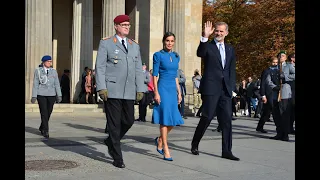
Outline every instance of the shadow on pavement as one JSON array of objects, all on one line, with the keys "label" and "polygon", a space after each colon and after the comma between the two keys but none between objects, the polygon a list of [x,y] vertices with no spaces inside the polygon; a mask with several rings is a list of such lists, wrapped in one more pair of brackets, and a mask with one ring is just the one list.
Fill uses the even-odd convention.
[{"label": "shadow on pavement", "polygon": [[92,131],[103,133],[104,133],[105,129],[92,127],[84,125],[77,124],[67,123],[62,123],[68,126],[76,129],[80,129]]},{"label": "shadow on pavement", "polygon": [[[109,163],[111,164],[112,163],[112,159],[108,157],[105,156],[105,154],[95,150],[97,149],[93,147],[86,144],[75,141],[53,138],[45,139],[45,138],[41,141],[48,146],[54,149],[62,151],[69,151],[86,157],[103,162]],[[32,133],[37,135],[41,135],[41,134],[38,129],[26,126],[25,129],[26,132]],[[76,147],[71,147],[73,146],[78,146]]]}]

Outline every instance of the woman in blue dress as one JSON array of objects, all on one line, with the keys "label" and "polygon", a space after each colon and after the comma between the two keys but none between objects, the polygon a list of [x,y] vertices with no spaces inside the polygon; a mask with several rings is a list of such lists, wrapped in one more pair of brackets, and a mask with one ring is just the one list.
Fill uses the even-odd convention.
[{"label": "woman in blue dress", "polygon": [[154,87],[154,96],[155,104],[153,110],[152,123],[156,124],[160,124],[160,137],[155,138],[156,149],[160,154],[164,155],[164,160],[172,161],[169,150],[167,142],[167,138],[168,134],[173,128],[175,126],[183,124],[184,122],[178,109],[178,105],[182,100],[180,88],[177,76],[180,58],[180,57],[177,53],[172,51],[173,47],[175,43],[175,35],[170,32],[166,32],[162,40],[163,44],[163,49],[153,54],[153,74],[152,72]]}]

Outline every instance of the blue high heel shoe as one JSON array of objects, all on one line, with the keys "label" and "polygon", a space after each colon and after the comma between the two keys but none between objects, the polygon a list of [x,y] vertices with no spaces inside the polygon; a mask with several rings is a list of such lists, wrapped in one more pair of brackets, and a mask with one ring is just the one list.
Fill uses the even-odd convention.
[{"label": "blue high heel shoe", "polygon": [[172,157],[168,158],[164,157],[163,159],[167,161],[173,161]]},{"label": "blue high heel shoe", "polygon": [[157,152],[161,154],[162,155],[164,155],[164,153],[163,149],[159,150],[161,149],[158,149],[158,137],[155,138],[155,143]]}]

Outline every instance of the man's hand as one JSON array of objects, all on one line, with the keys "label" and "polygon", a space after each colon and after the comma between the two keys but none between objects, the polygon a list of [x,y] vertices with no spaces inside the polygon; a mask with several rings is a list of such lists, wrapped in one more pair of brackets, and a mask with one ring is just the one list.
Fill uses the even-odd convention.
[{"label": "man's hand", "polygon": [[267,103],[267,99],[266,96],[264,96],[262,97],[262,101],[265,105]]},{"label": "man's hand", "polygon": [[103,89],[99,91],[99,96],[103,101],[107,101],[108,96],[108,92],[107,89]]},{"label": "man's hand", "polygon": [[58,96],[57,98],[57,102],[60,103],[62,100],[62,96]]},{"label": "man's hand", "polygon": [[142,92],[137,92],[136,95],[136,101],[140,101],[143,97],[144,93]]},{"label": "man's hand", "polygon": [[209,36],[213,33],[215,28],[212,26],[212,22],[211,21],[207,21],[205,24],[204,35],[205,38],[209,38]]},{"label": "man's hand", "polygon": [[36,97],[32,97],[31,99],[31,103],[34,104],[36,102],[37,98]]}]

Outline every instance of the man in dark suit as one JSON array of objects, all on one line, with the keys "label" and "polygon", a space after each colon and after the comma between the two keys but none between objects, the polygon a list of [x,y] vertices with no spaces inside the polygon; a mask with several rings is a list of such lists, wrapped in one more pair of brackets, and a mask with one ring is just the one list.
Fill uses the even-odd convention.
[{"label": "man in dark suit", "polygon": [[263,133],[267,133],[267,131],[263,129],[265,122],[269,120],[273,105],[273,96],[277,96],[278,94],[279,89],[280,88],[276,87],[273,89],[266,83],[266,79],[269,74],[272,76],[270,77],[276,78],[278,75],[278,61],[277,57],[273,57],[272,59],[271,57],[271,66],[263,71],[261,75],[261,82],[260,91],[261,101],[264,103],[262,109],[262,113],[260,119],[256,128],[256,131]]},{"label": "man in dark suit", "polygon": [[62,99],[61,103],[70,103],[70,81],[69,77],[70,71],[69,69],[66,69],[65,68],[64,73],[61,78],[60,84],[62,93]]},{"label": "man in dark suit", "polygon": [[[228,25],[224,22],[216,22],[213,29],[212,22],[208,21],[205,24],[205,29],[197,50],[197,56],[203,58],[205,64],[203,76],[201,80],[200,87],[203,109],[201,118],[194,134],[191,146],[191,152],[195,155],[199,155],[198,147],[201,139],[214,116],[217,115],[217,119],[222,130],[222,158],[239,161],[239,158],[234,156],[231,151],[232,147],[232,125],[231,121],[232,117],[232,103],[231,101],[232,93],[235,89],[236,73],[236,60],[234,48],[231,45],[224,43],[224,39],[228,34]],[[208,37],[214,33],[214,40],[208,43]]]}]

